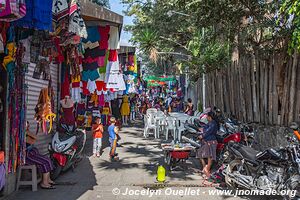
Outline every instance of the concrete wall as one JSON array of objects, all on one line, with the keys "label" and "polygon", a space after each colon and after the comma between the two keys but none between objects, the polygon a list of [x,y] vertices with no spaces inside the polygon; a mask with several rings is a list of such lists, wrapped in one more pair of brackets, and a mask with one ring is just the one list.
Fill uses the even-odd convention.
[{"label": "concrete wall", "polygon": [[274,126],[265,126],[256,124],[251,126],[255,127],[254,128],[255,132],[255,137],[257,144],[253,147],[259,150],[263,150],[267,148],[274,147],[281,147],[279,146],[285,147],[288,143],[286,139],[286,136],[287,134],[291,136],[293,135],[293,133],[290,129],[286,127]]}]

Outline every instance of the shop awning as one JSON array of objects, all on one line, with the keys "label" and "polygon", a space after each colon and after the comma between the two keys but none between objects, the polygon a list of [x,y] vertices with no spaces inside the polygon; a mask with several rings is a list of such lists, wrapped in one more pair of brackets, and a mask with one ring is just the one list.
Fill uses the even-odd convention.
[{"label": "shop awning", "polygon": [[89,0],[80,0],[81,10],[81,15],[82,15],[84,20],[90,22],[95,21],[95,23],[101,21],[104,23],[108,23],[108,25],[113,25],[118,26],[123,24],[123,16],[116,13],[108,9],[98,5],[94,3]]},{"label": "shop awning", "polygon": [[145,76],[145,81],[154,81],[163,82],[170,81],[174,81],[177,79],[173,76],[160,76],[162,77],[154,76],[147,76],[146,78]]}]

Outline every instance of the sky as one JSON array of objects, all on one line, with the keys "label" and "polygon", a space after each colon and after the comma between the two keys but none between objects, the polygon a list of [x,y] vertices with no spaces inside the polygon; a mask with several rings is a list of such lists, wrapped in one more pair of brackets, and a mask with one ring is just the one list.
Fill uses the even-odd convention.
[{"label": "sky", "polygon": [[[123,24],[123,28],[127,25],[133,24],[133,17],[129,17],[124,15],[123,10],[126,10],[126,6],[123,5],[120,1],[121,0],[110,0],[110,6],[112,11],[121,15],[123,15],[124,19]],[[123,29],[121,35],[120,43],[122,46],[126,46],[130,45],[129,41],[131,37],[131,34],[129,32],[125,32]]]}]

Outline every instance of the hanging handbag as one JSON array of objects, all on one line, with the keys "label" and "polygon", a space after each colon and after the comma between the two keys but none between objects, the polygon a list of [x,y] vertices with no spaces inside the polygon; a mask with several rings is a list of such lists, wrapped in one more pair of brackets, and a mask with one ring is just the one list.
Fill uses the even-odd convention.
[{"label": "hanging handbag", "polygon": [[23,17],[26,15],[26,7],[25,0],[6,0],[5,3],[5,8],[0,10],[0,21],[4,21],[9,22],[14,21]]}]

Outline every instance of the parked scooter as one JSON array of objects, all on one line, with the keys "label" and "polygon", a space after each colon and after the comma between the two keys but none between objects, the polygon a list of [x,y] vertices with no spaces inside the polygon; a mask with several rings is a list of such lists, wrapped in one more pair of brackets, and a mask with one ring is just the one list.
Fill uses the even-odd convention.
[{"label": "parked scooter", "polygon": [[51,179],[55,179],[59,176],[61,172],[65,172],[70,168],[74,169],[77,163],[81,160],[82,156],[82,152],[85,146],[86,140],[86,135],[84,131],[73,126],[61,125],[61,129],[64,131],[56,132],[52,139],[52,143],[49,146],[50,157],[53,161],[54,169],[51,173]]},{"label": "parked scooter", "polygon": [[[239,143],[243,144],[247,146],[251,146],[254,142],[254,134],[252,130],[247,126],[243,124],[241,124],[237,125],[236,121],[235,121],[228,119],[221,124],[220,125],[220,129],[217,134],[217,142],[218,140],[217,149],[217,165],[220,166],[223,164],[228,162],[230,158],[227,156],[229,156],[227,150],[227,144],[230,142]],[[201,133],[198,129],[203,127],[207,124],[202,123],[199,119],[195,119],[194,124],[190,124],[186,123],[185,126],[186,132],[182,135],[185,136],[184,140],[187,142],[186,138],[191,139],[195,144],[195,142],[199,144],[201,143],[198,139],[198,138]]]},{"label": "parked scooter", "polygon": [[[261,152],[257,151],[250,147],[245,146],[238,143],[231,143],[228,147],[230,153],[234,158],[223,172],[227,186],[235,188],[243,188],[251,190],[262,190],[266,191],[271,189],[276,191],[286,199],[291,199],[294,195],[299,196],[300,188],[300,146],[295,137],[287,137],[287,139],[290,144],[284,148],[275,149],[271,148]],[[286,194],[287,190],[291,193]]]}]

